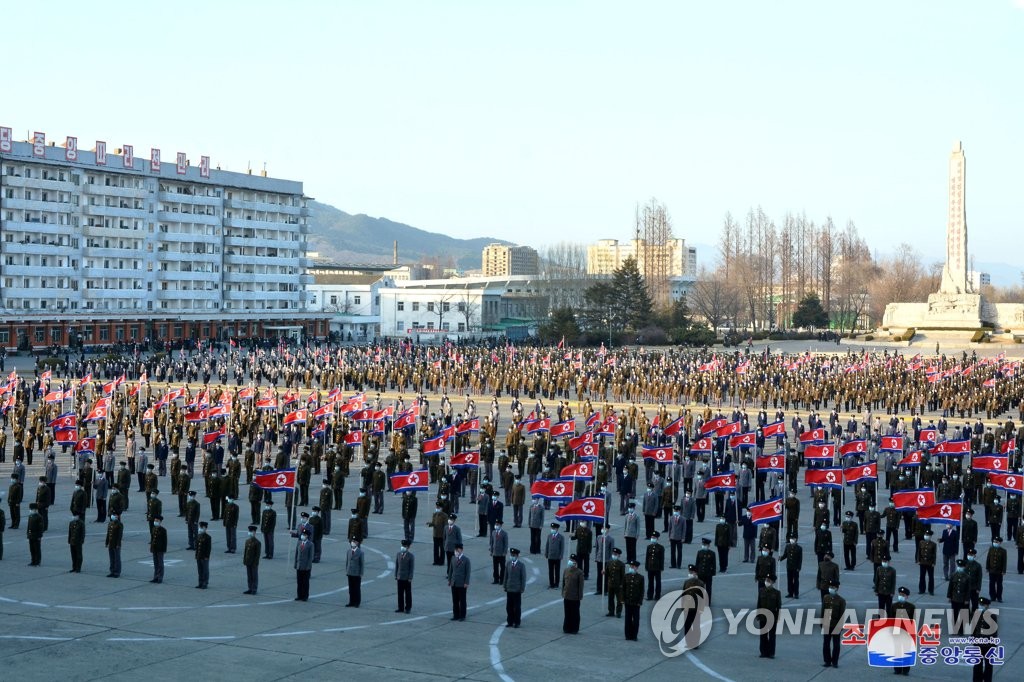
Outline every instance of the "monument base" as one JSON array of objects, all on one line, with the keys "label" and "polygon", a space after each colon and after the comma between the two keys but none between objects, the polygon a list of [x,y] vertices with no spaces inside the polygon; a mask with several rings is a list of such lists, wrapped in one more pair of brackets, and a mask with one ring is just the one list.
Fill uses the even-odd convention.
[{"label": "monument base", "polygon": [[935,293],[928,295],[928,303],[892,303],[887,305],[883,319],[883,326],[891,328],[908,328],[962,330],[976,329],[985,326],[995,326],[997,322],[995,311],[985,303],[980,294],[955,294]]}]

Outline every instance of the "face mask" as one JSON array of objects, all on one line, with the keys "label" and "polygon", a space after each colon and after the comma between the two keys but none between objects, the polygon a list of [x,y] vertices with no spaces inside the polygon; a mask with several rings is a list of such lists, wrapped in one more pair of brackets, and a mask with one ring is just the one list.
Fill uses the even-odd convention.
[{"label": "face mask", "polygon": [[650,538],[649,541],[652,545],[653,544],[657,543],[657,539],[655,538]]},{"label": "face mask", "polygon": [[766,588],[771,588],[773,585],[774,584],[770,581],[765,581],[765,583],[764,583]]},{"label": "face mask", "polygon": [[824,503],[819,503],[818,506],[819,509],[824,509],[825,507]]},{"label": "face mask", "polygon": [[449,526],[453,526],[454,525],[454,521],[450,520],[449,519],[448,524]]},{"label": "face mask", "polygon": [[797,539],[791,539],[789,540],[790,544],[791,544],[795,545],[797,541],[795,540]]},{"label": "face mask", "polygon": [[820,528],[821,531],[826,531],[827,529],[828,528],[824,525],[820,526]]},{"label": "face mask", "polygon": [[635,569],[632,567],[628,567],[627,569],[627,573],[631,574],[635,573]]},{"label": "face mask", "polygon": [[673,516],[675,517],[679,517],[680,516],[680,512],[673,512]]},{"label": "face mask", "polygon": [[271,506],[269,505],[265,505],[264,508],[266,510],[270,510],[271,508]]},{"label": "face mask", "polygon": [[888,562],[881,562],[881,566],[884,567],[888,567]]},{"label": "face mask", "polygon": [[575,566],[576,561],[569,560],[568,562],[568,566],[571,567]]},{"label": "face mask", "polygon": [[401,546],[399,551],[401,552],[405,552],[407,551],[407,547],[403,546]]},{"label": "face mask", "polygon": [[204,534],[206,533],[206,529],[200,528],[198,530],[199,535],[200,534]]},{"label": "face mask", "polygon": [[153,523],[154,527],[158,527],[161,525],[159,521],[154,521]]},{"label": "face mask", "polygon": [[725,519],[720,519],[719,518],[718,523],[723,524],[727,523]]},{"label": "face mask", "polygon": [[768,551],[762,551],[761,554],[761,556],[766,557],[769,555]]},{"label": "face mask", "polygon": [[435,508],[435,513],[438,513],[442,510],[438,507]]},{"label": "face mask", "polygon": [[695,573],[689,573],[688,576],[690,579],[694,579],[697,578],[697,574]]},{"label": "face mask", "polygon": [[357,544],[357,543],[352,542],[354,543],[350,543],[350,545],[352,549],[356,549],[358,545]]},{"label": "face mask", "polygon": [[906,601],[906,597],[904,595],[900,595],[897,597],[897,601],[902,603]]},{"label": "face mask", "polygon": [[301,540],[304,542],[308,540],[308,535],[304,533],[301,536]]},{"label": "face mask", "polygon": [[1001,547],[1000,546],[1001,543],[995,542],[991,545],[995,548]]},{"label": "face mask", "polygon": [[834,595],[837,594],[837,589],[835,588],[829,588],[829,590],[828,590],[830,595]]},{"label": "face mask", "polygon": [[110,518],[111,521],[117,521],[118,519],[119,518],[115,515],[111,515]]},{"label": "face mask", "polygon": [[959,566],[956,567],[956,572],[961,572],[963,571],[963,567]]}]

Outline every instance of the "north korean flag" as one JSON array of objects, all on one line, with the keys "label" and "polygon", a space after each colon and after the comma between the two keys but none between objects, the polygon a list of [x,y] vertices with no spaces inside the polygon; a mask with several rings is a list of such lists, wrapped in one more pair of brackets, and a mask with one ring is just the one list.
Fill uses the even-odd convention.
[{"label": "north korean flag", "polygon": [[206,409],[203,409],[195,411],[186,413],[185,418],[186,421],[191,423],[204,421],[208,418]]},{"label": "north korean flag", "polygon": [[714,445],[712,438],[701,438],[694,442],[690,448],[690,452],[695,454],[702,453],[712,453]]},{"label": "north korean flag", "polygon": [[255,405],[256,409],[263,410],[277,410],[277,401],[276,397],[270,397],[268,398],[261,398],[256,401]]},{"label": "north korean flag", "polygon": [[315,425],[311,432],[311,435],[313,438],[326,437],[327,433],[327,426],[326,422],[322,421]]},{"label": "north korean flag", "polygon": [[231,411],[229,406],[222,404],[211,406],[207,411],[207,415],[208,419],[224,418],[230,416]]},{"label": "north korean flag", "polygon": [[919,489],[917,490],[900,491],[892,493],[891,498],[893,500],[895,508],[900,511],[914,511],[935,504],[934,491],[927,489]]},{"label": "north korean flag", "polygon": [[817,443],[823,442],[826,436],[824,428],[818,428],[816,429],[810,430],[800,434],[799,441],[804,444]]},{"label": "north korean flag", "polygon": [[44,382],[51,381],[52,377],[52,370],[46,370],[39,376],[40,382]]},{"label": "north korean flag", "polygon": [[929,454],[937,456],[940,455],[961,455],[970,453],[970,440],[948,440],[940,443],[929,450]]},{"label": "north korean flag", "polygon": [[437,455],[444,451],[446,440],[442,435],[437,437],[423,440],[421,444],[421,451],[424,456]]},{"label": "north korean flag", "polygon": [[560,472],[560,478],[581,479],[593,479],[595,466],[590,462],[578,462],[580,463],[571,464],[563,468]]},{"label": "north korean flag", "polygon": [[15,406],[16,401],[16,397],[14,393],[11,393],[3,402],[0,406],[0,411],[5,413],[9,410]]},{"label": "north korean flag", "polygon": [[447,442],[455,438],[456,433],[454,425],[442,429],[439,435],[444,438],[445,442]]},{"label": "north korean flag", "polygon": [[91,422],[107,418],[109,407],[98,403],[87,415],[83,422]]},{"label": "north korean flag", "polygon": [[1011,439],[1006,441],[1001,444],[1000,449],[1000,453],[1006,455],[1013,453],[1015,450],[1015,441]]},{"label": "north korean flag", "polygon": [[844,477],[847,485],[854,484],[863,481],[877,481],[877,462],[871,462],[873,463],[844,468]]},{"label": "north korean flag", "polygon": [[[390,405],[380,410],[377,410],[374,414],[374,420],[378,421],[386,419],[392,419],[394,415],[394,406]],[[479,424],[479,420],[475,420],[477,421],[477,431]]]},{"label": "north korean flag", "polygon": [[551,426],[550,433],[552,437],[570,436],[575,433],[575,420],[572,419],[557,423]]},{"label": "north korean flag", "polygon": [[588,431],[580,435],[569,439],[568,444],[569,449],[574,451],[585,445],[593,443],[594,435],[592,432]]},{"label": "north korean flag", "polygon": [[451,466],[455,468],[475,468],[479,467],[480,461],[480,455],[479,451],[466,451],[452,455],[450,462]]},{"label": "north korean flag", "polygon": [[78,435],[77,428],[73,427],[68,428],[60,428],[54,430],[54,438],[55,442],[65,445],[74,445],[78,443]]},{"label": "north korean flag", "polygon": [[581,461],[587,461],[591,462],[597,459],[598,455],[598,446],[594,443],[588,443],[583,445],[578,449],[576,451],[577,455]]},{"label": "north korean flag", "polygon": [[283,419],[283,425],[296,424],[304,424],[307,420],[308,412],[305,408],[287,413]]},{"label": "north korean flag", "polygon": [[880,451],[889,452],[898,452],[902,453],[904,449],[903,438],[902,436],[881,436]]},{"label": "north korean flag", "polygon": [[716,429],[715,434],[716,438],[723,438],[740,433],[741,425],[739,421],[728,423]]},{"label": "north korean flag", "polygon": [[673,457],[673,448],[670,446],[666,447],[662,446],[642,446],[641,451],[644,460],[652,460],[658,463],[667,463],[672,461]]},{"label": "north korean flag", "polygon": [[55,429],[75,428],[77,425],[77,416],[72,412],[68,412],[60,415],[48,423],[48,426]]},{"label": "north korean flag", "polygon": [[836,452],[836,447],[832,444],[822,445],[811,445],[806,447],[804,454],[804,458],[809,461],[826,462],[832,463]]},{"label": "north korean flag", "polygon": [[729,438],[728,445],[729,448],[748,448],[756,446],[756,433],[752,432],[734,434]]},{"label": "north korean flag", "polygon": [[545,432],[550,432],[551,423],[550,418],[545,418],[543,419],[537,419],[527,424],[527,434],[531,434]]},{"label": "north korean flag", "polygon": [[604,522],[605,514],[605,500],[600,497],[594,497],[592,498],[582,498],[571,502],[559,508],[555,514],[556,518],[563,521],[575,520],[580,521]]},{"label": "north korean flag", "polygon": [[596,435],[611,437],[615,436],[617,425],[617,420],[615,415],[611,415],[597,427]]},{"label": "north korean flag", "polygon": [[1021,474],[989,473],[987,478],[992,485],[1005,491],[1020,493],[1024,494],[1024,478]]},{"label": "north korean flag", "polygon": [[665,436],[676,436],[683,430],[685,417],[680,417],[667,424],[662,431]]},{"label": "north korean flag", "polygon": [[916,515],[917,519],[925,523],[933,523],[931,522],[944,523],[959,526],[962,518],[962,503],[958,502],[941,502],[936,504],[931,505],[917,509]]},{"label": "north korean flag", "polygon": [[1009,466],[1009,458],[1001,455],[989,455],[985,456],[976,456],[972,457],[971,462],[972,469],[976,471],[989,472],[1004,473],[1008,472]]},{"label": "north korean flag", "polygon": [[397,473],[390,476],[392,487],[396,494],[406,491],[416,491],[425,492],[429,490],[429,471],[424,469],[405,473]]},{"label": "north korean flag", "polygon": [[601,421],[600,413],[596,412],[592,412],[587,419],[585,424],[585,428],[589,430],[594,428],[600,425]]},{"label": "north korean flag", "polygon": [[479,418],[474,418],[469,420],[464,421],[456,427],[456,433],[460,435],[480,432],[480,423]]},{"label": "north korean flag", "polygon": [[735,473],[730,471],[709,477],[705,482],[705,489],[709,492],[727,492],[735,489],[736,485],[736,480]]},{"label": "north korean flag", "polygon": [[751,513],[750,519],[755,524],[773,523],[781,520],[782,516],[783,506],[782,498],[778,497],[760,503],[749,505],[749,509]]},{"label": "north korean flag", "polygon": [[264,490],[273,491],[289,491],[294,489],[295,485],[295,469],[285,469],[266,472],[256,473],[253,478],[253,483]]},{"label": "north korean flag", "polygon": [[362,445],[363,441],[363,436],[362,431],[356,430],[348,433],[344,436],[344,441],[346,444],[351,446]]},{"label": "north korean flag", "polygon": [[299,394],[297,390],[288,390],[285,394],[282,399],[282,407],[299,401]]},{"label": "north korean flag", "polygon": [[719,419],[709,420],[703,423],[700,429],[701,436],[714,433],[720,428],[728,424],[728,420],[724,418],[717,418]]},{"label": "north korean flag", "polygon": [[74,451],[77,454],[94,454],[96,446],[96,437],[81,438],[75,446]]},{"label": "north korean flag", "polygon": [[143,411],[142,422],[153,422],[156,407],[151,407]]},{"label": "north korean flag", "polygon": [[918,441],[920,443],[935,443],[937,440],[937,429],[933,428],[920,429]]},{"label": "north korean flag", "polygon": [[921,451],[912,451],[898,462],[898,466],[905,467],[916,467],[921,465],[924,453]]},{"label": "north korean flag", "polygon": [[769,473],[773,473],[780,474],[784,473],[785,467],[785,457],[780,454],[774,454],[756,457],[755,464],[758,471]]},{"label": "north korean flag", "polygon": [[573,483],[570,481],[563,481],[559,479],[537,479],[531,486],[531,497],[545,499],[560,502],[567,502],[572,500],[573,494]]},{"label": "north korean flag", "polygon": [[805,485],[814,485],[837,489],[841,489],[843,485],[843,470],[839,468],[814,468],[805,470]]},{"label": "north korean flag", "polygon": [[865,440],[861,439],[848,441],[839,447],[839,454],[843,457],[862,454],[867,452],[867,445]]},{"label": "north korean flag", "polygon": [[374,420],[374,410],[366,408],[358,410],[352,413],[349,420],[356,422],[369,422]]},{"label": "north korean flag", "polygon": [[398,416],[393,423],[393,428],[396,430],[401,430],[415,425],[416,419],[415,411],[409,410]]},{"label": "north korean flag", "polygon": [[762,433],[765,438],[776,436],[785,436],[785,425],[783,421],[777,421],[762,427]]},{"label": "north korean flag", "polygon": [[325,418],[331,416],[333,410],[334,404],[328,403],[314,411],[312,415],[313,419],[318,419]]},{"label": "north korean flag", "polygon": [[237,394],[237,398],[240,400],[252,400],[255,396],[255,389],[252,387],[245,387],[247,388],[240,389]]},{"label": "north korean flag", "polygon": [[204,433],[202,437],[202,445],[207,446],[216,442],[220,439],[226,436],[227,427],[226,423],[216,430],[211,432]]},{"label": "north korean flag", "polygon": [[70,397],[71,397],[67,392],[59,391],[52,391],[47,393],[44,397],[44,403],[57,403],[62,402]]}]

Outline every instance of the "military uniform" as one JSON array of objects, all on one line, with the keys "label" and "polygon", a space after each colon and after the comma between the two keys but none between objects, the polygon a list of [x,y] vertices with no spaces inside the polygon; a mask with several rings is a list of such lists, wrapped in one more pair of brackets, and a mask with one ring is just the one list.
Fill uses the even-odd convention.
[{"label": "military uniform", "polygon": [[[605,591],[607,595],[607,616],[621,617],[623,605],[623,588],[625,573],[625,566],[621,559],[621,550],[614,548],[612,559],[605,564]],[[639,600],[643,602],[643,593]]]},{"label": "military uniform", "polygon": [[717,572],[715,554],[710,548],[710,542],[705,539],[702,542],[702,547],[697,553],[695,559],[696,574],[704,584],[708,599],[708,605],[710,606],[712,599],[712,595],[713,579]]},{"label": "military uniform", "polygon": [[[757,609],[759,613],[755,624],[761,631],[759,638],[759,656],[763,658],[774,658],[776,649],[776,633],[777,625],[782,606],[782,596],[780,591],[773,586],[766,586],[758,592],[757,603]],[[774,584],[776,577],[773,573],[767,576]]]},{"label": "military uniform", "polygon": [[647,573],[647,600],[656,600],[661,598],[661,592],[662,574],[664,567],[665,548],[657,540],[658,535],[654,535],[646,550],[645,557],[645,570]]},{"label": "military uniform", "polygon": [[196,538],[195,553],[195,558],[197,566],[198,582],[196,588],[201,589],[207,589],[209,578],[209,561],[212,550],[212,539],[206,530],[205,525],[200,523],[200,531]]},{"label": "military uniform", "polygon": [[839,570],[838,565],[833,562],[831,556],[826,555],[819,564],[818,568],[816,584],[823,598],[828,595],[828,588],[830,584],[839,580]]},{"label": "military uniform", "polygon": [[412,581],[414,576],[415,560],[413,553],[407,550],[412,541],[404,538],[401,543],[402,548],[395,557],[395,576],[397,587],[397,598],[398,602],[396,612],[410,613],[412,601]]},{"label": "military uniform", "polygon": [[874,579],[874,590],[878,598],[878,610],[888,613],[892,606],[893,598],[896,588],[896,570],[892,566],[882,565],[875,570]]},{"label": "military uniform", "polygon": [[519,561],[519,549],[510,549],[511,558],[506,564],[504,575],[504,582],[503,587],[506,593],[506,625],[517,629],[521,622],[521,600],[526,584],[526,569],[524,564]]},{"label": "military uniform", "polygon": [[856,547],[859,537],[859,530],[858,523],[854,521],[851,514],[841,525],[841,529],[843,540],[844,561],[846,570],[854,570],[856,565]]},{"label": "military uniform", "polygon": [[561,582],[564,614],[563,623],[563,632],[567,634],[578,634],[580,621],[580,607],[584,592],[584,580],[582,572],[575,564],[574,560],[570,559],[569,566],[564,570]]},{"label": "military uniform", "polygon": [[444,532],[447,525],[448,514],[443,511],[434,511],[431,521],[426,524],[432,528],[433,548],[433,565],[444,565],[445,561],[444,546]]},{"label": "military uniform", "polygon": [[[637,566],[633,565],[632,570],[623,576],[621,591],[622,597],[617,615],[621,615],[621,605],[625,605],[626,616],[625,621],[625,639],[632,641],[637,641],[640,623],[640,609],[644,600],[644,577],[636,570]],[[611,564],[619,563],[616,559]],[[638,564],[634,560],[633,564]]]},{"label": "military uniform", "polygon": [[262,513],[260,520],[260,530],[264,539],[264,558],[269,559],[273,559],[274,553],[274,534],[276,526],[276,511],[269,505],[273,503],[267,503]]},{"label": "military uniform", "polygon": [[786,563],[787,577],[787,598],[797,598],[799,595],[799,576],[802,565],[802,548],[797,542],[790,542],[786,544],[781,557]]},{"label": "military uniform", "polygon": [[958,562],[957,569],[950,577],[947,589],[947,598],[950,602],[953,611],[954,619],[960,618],[967,610],[971,597],[971,587],[970,578],[964,570],[965,561],[961,559]]},{"label": "military uniform", "polygon": [[42,516],[38,513],[38,509],[33,509],[33,505],[30,505],[30,512],[27,524],[27,537],[29,545],[30,555],[30,566],[39,566],[41,563],[41,542],[44,532],[44,522]]},{"label": "military uniform", "polygon": [[109,567],[109,572],[107,577],[119,578],[121,571],[121,547],[123,536],[123,524],[119,519],[117,514],[111,513],[111,519],[108,523],[105,539],[105,545],[108,549]]},{"label": "military uniform", "polygon": [[1006,572],[1007,568],[1007,550],[1000,546],[995,546],[995,544],[1001,544],[1001,538],[997,537],[994,545],[989,549],[986,559],[986,569],[989,575],[989,596],[992,601],[1002,602],[1002,590],[1003,576]]},{"label": "military uniform", "polygon": [[[154,573],[154,578],[150,581],[157,584],[162,583],[164,571],[163,557],[167,550],[167,530],[161,525],[154,525],[151,530],[150,551],[153,557]],[[163,519],[157,519],[158,522]]]},{"label": "military uniform", "polygon": [[80,573],[83,559],[83,554],[82,550],[85,538],[85,524],[82,516],[77,515],[69,522],[68,535],[68,542],[70,549],[72,563],[72,567],[69,572]]},{"label": "military uniform", "polygon": [[928,532],[922,540],[918,543],[919,585],[919,594],[924,594],[926,586],[929,594],[934,595],[934,570],[937,557],[937,544],[931,540],[931,532]]},{"label": "military uniform", "polygon": [[258,587],[258,569],[261,556],[262,548],[260,541],[255,537],[256,526],[251,524],[248,528],[249,535],[243,547],[243,564],[246,568],[247,580],[247,589],[245,594],[256,595]]},{"label": "military uniform", "polygon": [[[841,626],[844,620],[844,615],[847,607],[845,599],[837,593],[833,594],[827,591],[823,598],[822,605],[823,618],[822,622],[823,632],[823,666],[838,668],[838,662],[840,646]],[[833,587],[838,587],[838,579],[829,583]],[[836,575],[838,575],[838,566],[836,566]]]},{"label": "military uniform", "polygon": [[[910,590],[904,587],[899,587],[899,595],[895,604],[891,605],[887,615],[891,618],[898,618],[914,620],[916,608],[913,603],[906,600]],[[895,674],[902,675],[909,675],[909,668],[905,667],[898,667],[894,669]]]}]

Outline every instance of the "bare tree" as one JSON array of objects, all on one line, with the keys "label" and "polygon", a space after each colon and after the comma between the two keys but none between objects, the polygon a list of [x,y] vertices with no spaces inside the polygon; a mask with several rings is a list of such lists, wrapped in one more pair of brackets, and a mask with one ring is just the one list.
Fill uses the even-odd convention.
[{"label": "bare tree", "polygon": [[845,329],[851,331],[855,329],[868,301],[868,285],[876,276],[876,267],[872,261],[870,251],[866,243],[859,235],[853,222],[849,220],[844,231],[838,235],[838,258],[835,267],[835,283],[833,287],[833,300],[834,320],[840,333]]},{"label": "bare tree", "polygon": [[658,202],[655,198],[651,198],[646,205],[636,207],[635,229],[637,250],[636,257],[655,308],[665,309],[670,301],[670,281],[673,233],[671,221],[665,205]]},{"label": "bare tree", "polygon": [[445,316],[450,312],[450,302],[453,298],[453,295],[449,293],[444,293],[439,295],[436,299],[427,303],[427,311],[438,316],[438,323],[436,329],[443,329],[443,324]]},{"label": "bare tree", "polygon": [[539,278],[549,296],[550,308],[570,308],[579,309],[584,306],[584,292],[597,278],[587,273],[587,255],[586,246],[580,243],[563,241],[542,248],[539,255],[540,267]]},{"label": "bare tree", "polygon": [[870,298],[869,308],[872,321],[876,323],[881,321],[887,304],[891,302],[924,300],[930,291],[930,284],[920,255],[910,244],[902,243],[893,255],[887,258],[875,260],[879,263],[878,275],[872,279],[868,287]]},{"label": "bare tree", "polygon": [[458,302],[457,308],[464,320],[464,328],[468,333],[474,330],[473,320],[480,308],[480,304],[470,299],[468,295],[464,295],[462,300]]},{"label": "bare tree", "polygon": [[702,268],[688,297],[688,304],[695,313],[702,318],[714,329],[734,323],[739,309],[739,300],[736,296],[736,291],[725,276],[723,268],[712,272]]}]

